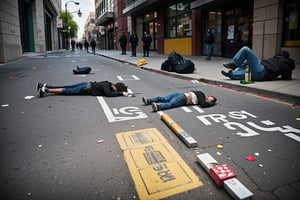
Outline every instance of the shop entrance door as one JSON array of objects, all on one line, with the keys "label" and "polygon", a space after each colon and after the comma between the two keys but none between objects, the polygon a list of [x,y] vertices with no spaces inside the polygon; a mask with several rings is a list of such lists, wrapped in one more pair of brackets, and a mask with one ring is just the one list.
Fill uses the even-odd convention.
[{"label": "shop entrance door", "polygon": [[150,50],[152,51],[156,51],[157,49],[157,24],[156,20],[152,20],[154,21],[146,22],[144,24],[144,30],[145,30],[149,31],[149,35],[150,34],[152,38],[152,42],[150,46]]},{"label": "shop entrance door", "polygon": [[231,58],[235,55],[237,51],[244,46],[252,47],[252,22],[253,24],[252,17],[253,19],[251,8],[254,8],[249,5],[245,5],[247,6],[227,9],[224,10],[223,15],[223,46],[223,57],[226,57]]}]

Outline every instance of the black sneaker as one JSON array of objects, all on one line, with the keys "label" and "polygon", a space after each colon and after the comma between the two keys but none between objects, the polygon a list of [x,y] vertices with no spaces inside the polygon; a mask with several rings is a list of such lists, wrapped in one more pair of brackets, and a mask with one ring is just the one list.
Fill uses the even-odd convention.
[{"label": "black sneaker", "polygon": [[223,66],[226,68],[234,70],[237,68],[239,67],[235,65],[236,64],[230,63],[226,63],[228,64],[224,63]]},{"label": "black sneaker", "polygon": [[39,87],[38,94],[40,98],[41,98],[47,95],[48,92],[46,87],[44,86],[40,88]]},{"label": "black sneaker", "polygon": [[44,86],[46,87],[47,86],[46,83],[43,83],[37,82],[37,86],[36,84],[37,91],[40,91],[38,90]]},{"label": "black sneaker", "polygon": [[151,103],[149,99],[145,97],[142,97],[142,100],[145,105],[150,105]]},{"label": "black sneaker", "polygon": [[221,72],[222,74],[223,75],[230,78],[230,75],[229,75],[231,71],[230,69],[228,72],[226,72],[222,70]]},{"label": "black sneaker", "polygon": [[152,105],[153,112],[156,112],[160,110],[159,105],[157,105],[157,104],[153,102],[151,105]]}]

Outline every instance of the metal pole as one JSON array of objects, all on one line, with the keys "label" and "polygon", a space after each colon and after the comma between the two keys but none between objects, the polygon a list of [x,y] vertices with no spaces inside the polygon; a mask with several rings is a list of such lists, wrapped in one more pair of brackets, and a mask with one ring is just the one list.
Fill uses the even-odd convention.
[{"label": "metal pole", "polygon": [[66,25],[67,29],[66,34],[66,50],[69,50],[68,37],[68,29],[67,25],[68,17],[67,8],[67,4],[68,2],[65,3],[65,7],[66,21]]}]

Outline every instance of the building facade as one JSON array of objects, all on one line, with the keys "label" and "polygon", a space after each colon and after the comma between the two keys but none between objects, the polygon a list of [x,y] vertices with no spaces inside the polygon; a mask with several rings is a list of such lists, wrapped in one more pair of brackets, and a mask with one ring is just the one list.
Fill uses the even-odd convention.
[{"label": "building facade", "polygon": [[127,37],[127,39],[129,35],[128,30],[130,30],[130,25],[128,28],[128,25],[127,16],[123,15],[122,12],[125,7],[125,1],[123,0],[95,0],[95,16],[96,26],[100,26],[100,44],[102,49],[117,49],[119,48],[118,43],[118,39],[122,33],[122,31],[125,31]]},{"label": "building facade", "polygon": [[57,17],[59,16],[61,9],[61,0],[9,0],[0,1],[0,42],[0,64],[18,59],[22,57],[25,52],[43,52],[51,50],[55,50],[61,48],[62,43],[61,34],[57,28]]},{"label": "building facade", "polygon": [[[297,63],[300,63],[300,58],[296,56],[300,54],[300,22],[299,18],[300,2],[296,0],[192,0],[185,1],[181,0],[167,0],[163,1],[155,0],[130,0],[126,1],[116,0],[96,0],[96,23],[105,27],[103,34],[111,45],[106,46],[106,49],[120,49],[116,40],[124,30],[128,38],[133,29],[141,39],[144,30],[148,30],[153,39],[150,49],[159,53],[168,54],[173,50],[184,55],[190,55],[197,56],[206,55],[206,50],[204,42],[204,36],[207,29],[211,28],[215,37],[215,41],[213,47],[213,55],[217,56],[230,58],[243,46],[248,46],[253,49],[259,58],[263,59],[271,57],[280,50],[288,50]],[[137,51],[142,51],[142,45],[138,45]]]}]

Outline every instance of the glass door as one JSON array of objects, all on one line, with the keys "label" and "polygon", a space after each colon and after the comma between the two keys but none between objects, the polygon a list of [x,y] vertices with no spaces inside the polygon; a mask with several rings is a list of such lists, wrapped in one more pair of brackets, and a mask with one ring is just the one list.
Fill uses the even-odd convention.
[{"label": "glass door", "polygon": [[248,6],[232,8],[225,10],[223,16],[223,57],[233,57],[239,49],[243,47],[243,46],[247,46],[252,47],[252,21],[251,6],[248,5]]},{"label": "glass door", "polygon": [[221,9],[217,9],[215,10],[211,10],[206,12],[204,17],[205,21],[204,22],[204,26],[202,30],[202,51],[204,55],[207,55],[207,51],[206,46],[204,42],[207,29],[210,28],[212,32],[214,35],[214,41],[212,51],[212,55],[215,56],[221,56],[222,54],[222,13]]}]

